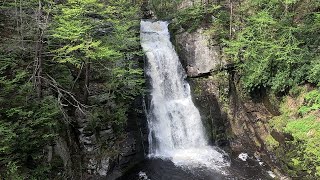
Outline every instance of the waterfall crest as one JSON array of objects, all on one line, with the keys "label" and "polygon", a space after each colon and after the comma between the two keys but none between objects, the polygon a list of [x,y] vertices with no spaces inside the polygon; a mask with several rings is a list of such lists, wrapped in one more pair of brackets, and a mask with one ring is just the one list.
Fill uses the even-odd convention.
[{"label": "waterfall crest", "polygon": [[142,20],[140,35],[142,47],[147,57],[146,73],[150,79],[150,83],[152,87],[151,94],[152,99],[148,116],[149,136],[149,157],[163,158],[172,160],[175,164],[185,166],[194,166],[199,167],[203,166],[215,169],[230,165],[224,158],[225,153],[217,148],[208,146],[207,140],[201,120],[199,112],[192,101],[189,84],[185,81],[186,74],[182,66],[171,42],[168,30],[168,23],[164,21],[152,21]]}]

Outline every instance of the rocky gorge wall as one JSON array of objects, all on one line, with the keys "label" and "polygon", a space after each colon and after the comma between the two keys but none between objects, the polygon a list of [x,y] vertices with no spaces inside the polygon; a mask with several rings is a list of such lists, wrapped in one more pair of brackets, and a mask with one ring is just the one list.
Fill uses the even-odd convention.
[{"label": "rocky gorge wall", "polygon": [[[147,133],[148,133],[146,117],[145,116],[142,105],[142,98],[137,98],[133,103],[130,111],[128,114],[128,120],[125,129],[121,132],[117,132],[111,123],[107,123],[97,129],[92,129],[92,122],[90,118],[79,111],[76,111],[74,116],[75,120],[71,126],[65,127],[68,134],[60,134],[54,144],[48,148],[51,163],[61,160],[66,173],[64,176],[73,179],[115,179],[119,177],[134,165],[144,159],[148,144]],[[91,100],[98,99],[99,95],[92,95]]]},{"label": "rocky gorge wall", "polygon": [[271,134],[268,122],[273,116],[277,114],[276,109],[265,94],[257,94],[257,99],[252,99],[242,96],[241,90],[238,86],[238,81],[239,77],[233,71],[232,65],[225,61],[219,44],[205,33],[205,29],[199,27],[196,31],[190,32],[181,29],[173,33],[173,38],[176,49],[180,57],[181,62],[186,70],[193,94],[194,101],[199,110],[206,128],[208,136],[210,139],[211,143],[227,149],[231,153],[247,152],[249,156],[261,159],[268,164],[271,168],[279,177],[283,177],[272,152],[269,152],[265,144],[266,138]]},{"label": "rocky gorge wall", "polygon": [[[80,125],[78,129],[79,135],[79,140],[84,166],[84,171],[87,178],[102,178],[115,179],[123,174],[128,169],[136,163],[144,159],[148,143],[147,136],[147,124],[142,105],[142,98],[137,98],[133,103],[130,111],[128,114],[128,120],[124,132],[119,133],[115,132],[111,124],[107,124],[101,127],[98,131],[90,129],[90,125],[87,117],[78,116],[77,120]],[[99,99],[99,97],[93,97],[91,98],[95,98]]]}]

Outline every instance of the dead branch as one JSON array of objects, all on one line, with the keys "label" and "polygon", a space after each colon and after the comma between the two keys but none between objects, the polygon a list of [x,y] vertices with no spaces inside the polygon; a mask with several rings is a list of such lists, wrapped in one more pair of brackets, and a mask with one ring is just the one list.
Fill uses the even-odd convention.
[{"label": "dead branch", "polygon": [[57,100],[59,104],[59,108],[66,122],[66,123],[70,123],[70,121],[67,114],[63,108],[69,106],[69,105],[74,107],[78,110],[84,115],[87,115],[86,110],[87,109],[90,107],[80,102],[71,92],[64,89],[60,86],[54,78],[47,74],[48,78],[41,76],[32,76],[31,79],[34,78],[42,79],[47,84],[51,87],[51,89],[57,93]]},{"label": "dead branch", "polygon": [[78,79],[79,79],[82,72],[82,71],[84,64],[82,61],[81,67],[75,80],[73,83],[71,90],[73,90],[76,83]]}]

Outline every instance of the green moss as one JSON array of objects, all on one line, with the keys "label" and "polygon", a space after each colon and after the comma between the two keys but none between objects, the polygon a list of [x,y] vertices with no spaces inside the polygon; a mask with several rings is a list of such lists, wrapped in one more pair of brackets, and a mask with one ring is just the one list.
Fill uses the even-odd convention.
[{"label": "green moss", "polygon": [[[298,88],[299,90],[296,89],[294,94],[296,98],[286,99],[287,102],[281,103],[280,110],[282,114],[273,118],[269,123],[271,128],[283,133],[289,133],[294,137],[294,141],[287,141],[283,144],[280,144],[273,139],[271,135],[265,139],[268,149],[275,152],[282,163],[283,167],[289,175],[293,177],[298,176],[303,176],[307,179],[311,179],[320,178],[320,167],[319,169],[320,161],[320,123],[317,119],[316,115],[311,114],[313,110],[306,110],[306,108],[312,108],[318,101],[317,99],[319,91],[315,90],[308,92],[307,93],[305,88]],[[304,98],[304,104],[297,103],[300,98]],[[305,113],[301,113],[302,110]],[[289,107],[290,105],[294,107]]]},{"label": "green moss", "polygon": [[201,80],[195,80],[194,83],[193,89],[194,87],[193,91],[193,94],[196,96],[201,96],[203,92],[200,82],[199,81]]},{"label": "green moss", "polygon": [[293,136],[299,139],[304,139],[308,138],[309,135],[307,134],[311,132],[311,130],[319,131],[320,133],[320,123],[314,120],[316,119],[315,116],[309,116],[304,118],[289,121],[284,129],[287,133],[288,132],[292,133]]},{"label": "green moss", "polygon": [[267,144],[267,149],[269,150],[273,150],[279,146],[279,142],[274,139],[271,135],[268,135],[265,140],[266,146]]},{"label": "green moss", "polygon": [[289,117],[285,114],[283,114],[279,116],[275,116],[274,119],[273,117],[269,123],[270,127],[279,131],[283,131],[281,130],[285,127],[289,120]]},{"label": "green moss", "polygon": [[227,71],[219,71],[213,74],[213,78],[218,85],[219,95],[219,102],[223,103],[223,105],[228,105],[229,99],[229,75]]}]

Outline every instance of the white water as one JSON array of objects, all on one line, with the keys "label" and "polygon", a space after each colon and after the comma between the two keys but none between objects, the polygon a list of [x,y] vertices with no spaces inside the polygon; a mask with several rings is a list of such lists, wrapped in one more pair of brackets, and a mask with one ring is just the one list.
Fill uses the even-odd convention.
[{"label": "white water", "polygon": [[148,60],[146,71],[150,79],[152,88],[151,95],[152,97],[150,109],[148,116],[149,132],[149,156],[152,157],[170,159],[177,165],[199,167],[206,167],[214,169],[219,169],[222,167],[229,166],[229,162],[224,160],[225,155],[222,151],[208,145],[206,137],[199,112],[192,101],[191,97],[189,84],[185,80],[186,74],[170,41],[170,36],[168,30],[168,23],[163,21],[141,21],[141,44]]}]

